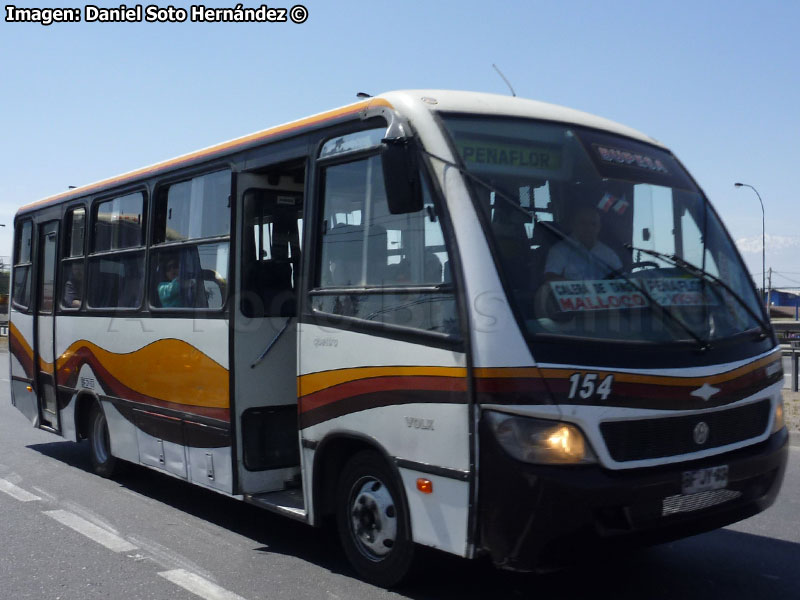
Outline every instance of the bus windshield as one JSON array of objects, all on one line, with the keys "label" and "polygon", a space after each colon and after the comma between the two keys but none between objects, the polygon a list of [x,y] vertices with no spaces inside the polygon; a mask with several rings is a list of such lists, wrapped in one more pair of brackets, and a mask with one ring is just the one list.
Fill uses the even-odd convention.
[{"label": "bus windshield", "polygon": [[518,119],[444,114],[444,121],[486,222],[509,299],[523,323],[523,330],[529,335],[568,336],[659,343],[693,340],[703,345],[764,326],[759,300],[740,258],[715,212],[677,160],[666,150],[617,135],[565,125]]}]

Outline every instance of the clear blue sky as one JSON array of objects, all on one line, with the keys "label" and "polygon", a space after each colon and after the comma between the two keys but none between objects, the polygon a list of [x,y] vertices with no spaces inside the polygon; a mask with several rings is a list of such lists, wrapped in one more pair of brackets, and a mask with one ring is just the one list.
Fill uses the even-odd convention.
[{"label": "clear blue sky", "polygon": [[[520,95],[582,109],[638,128],[671,147],[709,194],[739,245],[756,279],[760,281],[761,211],[753,191],[733,188],[734,180],[756,185],[767,207],[767,265],[800,282],[800,220],[796,218],[800,120],[800,1],[747,1],[526,1],[418,0],[364,2],[303,0],[311,15],[305,24],[59,24],[49,25],[0,23],[0,222],[10,224],[18,205],[260,129],[352,102],[356,93],[427,87],[507,93],[507,88],[490,65],[497,62]],[[0,255],[10,255],[10,229],[0,230]],[[232,7],[237,3],[213,0],[205,6]],[[56,5],[83,8],[83,1]],[[775,284],[794,285],[776,276]],[[20,1],[17,6],[45,6]]]}]

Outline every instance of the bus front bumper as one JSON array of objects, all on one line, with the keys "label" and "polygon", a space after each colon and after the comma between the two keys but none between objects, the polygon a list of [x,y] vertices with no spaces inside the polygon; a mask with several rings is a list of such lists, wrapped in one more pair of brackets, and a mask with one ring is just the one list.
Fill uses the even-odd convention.
[{"label": "bus front bumper", "polygon": [[[567,467],[532,465],[514,460],[501,448],[484,421],[481,425],[478,544],[499,567],[522,571],[544,571],[579,561],[598,551],[664,542],[719,528],[761,512],[773,503],[781,486],[788,455],[788,434],[785,427],[760,444],[705,459],[659,467],[612,471],[596,465]],[[724,490],[681,497],[682,475],[685,471],[719,466],[728,464],[728,485]]]}]

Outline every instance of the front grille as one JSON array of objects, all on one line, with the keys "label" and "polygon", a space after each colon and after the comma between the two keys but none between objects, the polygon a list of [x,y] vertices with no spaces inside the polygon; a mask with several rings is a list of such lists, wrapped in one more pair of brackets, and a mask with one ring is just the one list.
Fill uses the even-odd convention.
[{"label": "front grille", "polygon": [[[710,448],[719,447],[757,437],[763,434],[768,424],[770,414],[771,404],[769,399],[731,409],[686,416],[649,419],[605,422],[599,425],[610,454],[615,461],[620,462],[659,458],[691,453]],[[708,437],[704,444],[696,443],[694,437],[695,428],[699,422],[705,422],[708,427]]]}]

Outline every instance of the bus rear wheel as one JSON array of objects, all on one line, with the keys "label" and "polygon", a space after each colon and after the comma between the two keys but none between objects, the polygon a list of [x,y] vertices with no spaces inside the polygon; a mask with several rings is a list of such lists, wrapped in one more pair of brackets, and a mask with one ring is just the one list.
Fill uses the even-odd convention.
[{"label": "bus rear wheel", "polygon": [[408,514],[402,493],[395,484],[393,475],[383,459],[375,451],[361,451],[346,464],[339,481],[337,495],[336,516],[340,540],[348,560],[364,580],[383,587],[394,587],[408,576],[414,557],[414,545],[410,535]]},{"label": "bus rear wheel", "polygon": [[88,439],[89,439],[91,461],[94,473],[100,476],[107,478],[112,477],[117,469],[118,460],[111,454],[110,447],[110,437],[106,418],[102,409],[99,403],[95,403],[92,408],[89,417]]}]

